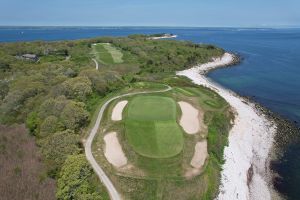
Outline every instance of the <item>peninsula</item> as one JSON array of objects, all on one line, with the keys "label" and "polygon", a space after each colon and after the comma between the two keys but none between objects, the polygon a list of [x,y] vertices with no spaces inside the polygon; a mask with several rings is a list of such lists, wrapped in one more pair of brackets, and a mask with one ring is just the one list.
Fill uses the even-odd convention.
[{"label": "peninsula", "polygon": [[[51,191],[59,199],[73,198],[78,199],[163,199],[211,199],[216,198],[223,199],[246,198],[262,195],[268,199],[272,195],[268,183],[268,157],[276,127],[263,116],[250,102],[210,81],[204,76],[206,72],[215,68],[231,65],[236,62],[236,56],[212,45],[196,44],[187,41],[157,40],[163,38],[172,38],[176,35],[131,35],[127,37],[106,37],[73,41],[0,43],[1,63],[1,113],[0,118],[2,124],[25,123],[28,130],[35,140],[41,153],[41,164],[46,173],[47,181],[56,181],[57,187]],[[40,59],[34,61],[18,58],[26,54],[35,55]]]}]

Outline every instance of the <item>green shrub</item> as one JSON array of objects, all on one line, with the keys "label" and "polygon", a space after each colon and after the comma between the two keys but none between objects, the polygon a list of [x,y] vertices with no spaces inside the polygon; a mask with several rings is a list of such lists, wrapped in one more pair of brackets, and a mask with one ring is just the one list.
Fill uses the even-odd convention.
[{"label": "green shrub", "polygon": [[78,131],[78,130],[86,125],[89,121],[89,113],[86,111],[84,103],[80,102],[69,101],[69,102],[64,108],[61,114],[61,118],[62,122],[67,129]]},{"label": "green shrub", "polygon": [[40,122],[40,120],[37,113],[35,112],[31,112],[26,119],[26,125],[32,135],[36,135],[38,131],[37,129]]},{"label": "green shrub", "polygon": [[88,77],[91,81],[93,89],[99,94],[101,95],[105,95],[105,94],[108,90],[108,85],[107,81],[106,81],[101,73],[97,70],[93,69],[88,69],[90,70],[85,70],[80,73],[79,76],[84,76]]},{"label": "green shrub", "polygon": [[90,95],[92,92],[92,84],[88,77],[79,76],[81,77],[72,78],[67,80],[62,84],[63,86],[63,91],[65,96],[71,99],[76,99],[80,101],[85,101],[88,95]]},{"label": "green shrub", "polygon": [[44,101],[41,105],[39,109],[39,117],[43,119],[44,119],[48,116],[52,115],[58,117],[60,116],[61,112],[69,101],[70,100],[67,100],[65,96],[60,96],[56,98],[50,98]]},{"label": "green shrub", "polygon": [[42,123],[40,127],[40,131],[39,135],[40,137],[44,137],[50,134],[52,134],[58,131],[59,131],[60,127],[59,121],[57,117],[52,115],[51,115],[47,117]]},{"label": "green shrub", "polygon": [[56,195],[58,200],[68,200],[72,199],[81,200],[100,200],[104,199],[102,194],[98,191],[93,186],[90,181],[93,173],[91,168],[87,162],[84,155],[80,154],[81,155],[73,155],[68,157],[63,166],[59,175],[57,185],[57,193]]},{"label": "green shrub", "polygon": [[48,164],[48,173],[51,177],[55,177],[68,155],[73,155],[78,154],[81,152],[80,145],[80,139],[78,135],[74,134],[74,132],[70,130],[66,130],[66,131],[56,133],[47,137],[39,142],[41,146],[42,150],[42,155],[43,153],[47,166]]}]

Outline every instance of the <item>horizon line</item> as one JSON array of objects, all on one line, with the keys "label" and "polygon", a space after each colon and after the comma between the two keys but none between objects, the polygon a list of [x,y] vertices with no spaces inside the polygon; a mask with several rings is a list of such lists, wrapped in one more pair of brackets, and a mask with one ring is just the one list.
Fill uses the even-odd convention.
[{"label": "horizon line", "polygon": [[17,28],[19,27],[30,28],[46,27],[53,28],[58,27],[75,28],[79,27],[92,28],[236,28],[255,29],[269,29],[288,28],[300,28],[300,26],[292,25],[294,26],[289,25],[271,26],[183,26],[163,25],[164,26],[156,25],[0,25],[0,28],[6,27]]}]

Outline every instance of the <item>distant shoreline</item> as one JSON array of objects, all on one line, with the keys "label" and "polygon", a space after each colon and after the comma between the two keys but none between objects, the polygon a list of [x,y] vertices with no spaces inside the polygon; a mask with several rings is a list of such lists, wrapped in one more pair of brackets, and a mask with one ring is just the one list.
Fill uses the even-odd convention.
[{"label": "distant shoreline", "polygon": [[153,40],[166,39],[177,38],[178,36],[177,35],[169,34],[164,34],[161,36],[148,37],[148,39]]}]

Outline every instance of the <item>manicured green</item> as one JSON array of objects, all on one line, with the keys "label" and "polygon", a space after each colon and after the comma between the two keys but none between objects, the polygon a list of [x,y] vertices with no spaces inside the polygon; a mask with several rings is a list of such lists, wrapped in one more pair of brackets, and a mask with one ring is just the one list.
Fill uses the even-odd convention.
[{"label": "manicured green", "polygon": [[114,63],[122,63],[123,61],[122,56],[123,58],[123,53],[109,43],[104,43],[102,44],[105,49],[110,53],[113,59]]},{"label": "manicured green", "polygon": [[154,158],[166,158],[174,156],[181,152],[183,147],[183,136],[180,128],[176,121],[176,102],[172,98],[156,96],[137,96],[129,102],[126,118],[126,136],[129,143],[136,152],[143,156]]},{"label": "manicured green", "polygon": [[109,43],[97,43],[99,44],[94,44],[92,45],[93,51],[93,53],[98,61],[101,63],[106,64],[114,64],[123,63],[123,58],[122,60],[123,54],[123,53]]},{"label": "manicured green", "polygon": [[130,102],[128,110],[128,119],[132,120],[141,121],[146,121],[171,120],[175,120],[176,118],[176,102],[172,99],[167,97],[153,96],[137,96]]}]

